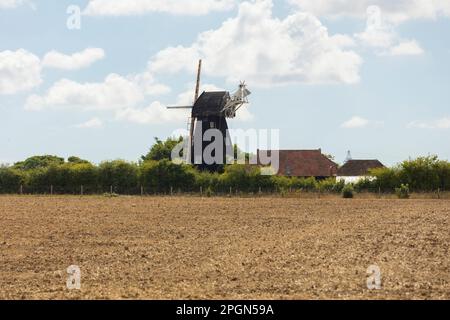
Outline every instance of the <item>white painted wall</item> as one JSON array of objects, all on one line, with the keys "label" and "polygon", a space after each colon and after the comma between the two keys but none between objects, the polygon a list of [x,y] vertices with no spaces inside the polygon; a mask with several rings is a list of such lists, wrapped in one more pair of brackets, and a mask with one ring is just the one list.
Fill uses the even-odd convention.
[{"label": "white painted wall", "polygon": [[338,182],[343,181],[347,184],[356,183],[362,180],[368,179],[368,180],[372,181],[376,178],[375,177],[369,176],[337,176],[336,178]]}]

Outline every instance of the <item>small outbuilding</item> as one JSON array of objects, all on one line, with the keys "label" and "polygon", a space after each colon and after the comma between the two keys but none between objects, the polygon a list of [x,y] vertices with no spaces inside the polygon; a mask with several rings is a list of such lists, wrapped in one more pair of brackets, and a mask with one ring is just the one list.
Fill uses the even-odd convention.
[{"label": "small outbuilding", "polygon": [[343,181],[348,184],[349,183],[356,183],[361,180],[368,179],[370,180],[374,178],[370,174],[370,170],[380,168],[386,167],[378,160],[352,160],[347,161],[343,166],[338,169],[337,174],[337,181]]}]

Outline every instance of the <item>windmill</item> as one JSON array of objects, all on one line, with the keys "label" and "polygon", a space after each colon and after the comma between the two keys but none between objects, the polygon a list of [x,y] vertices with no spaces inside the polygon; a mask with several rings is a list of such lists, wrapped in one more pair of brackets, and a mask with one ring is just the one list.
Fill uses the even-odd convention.
[{"label": "windmill", "polygon": [[[248,97],[251,93],[247,88],[245,82],[241,82],[237,91],[232,94],[226,91],[218,91],[204,92],[199,96],[202,64],[202,60],[199,60],[197,78],[194,100],[193,106],[178,106],[168,107],[168,109],[192,109],[189,124],[189,132],[188,153],[186,157],[187,162],[195,165],[202,169],[206,169],[212,171],[216,171],[221,164],[206,164],[203,158],[204,150],[211,143],[203,140],[206,131],[210,129],[216,129],[220,131],[223,141],[223,160],[222,164],[226,164],[226,154],[227,146],[231,146],[231,140],[228,133],[228,129],[227,118],[235,118],[237,112],[243,105],[248,103]],[[200,138],[202,139],[201,146],[193,141]]]}]

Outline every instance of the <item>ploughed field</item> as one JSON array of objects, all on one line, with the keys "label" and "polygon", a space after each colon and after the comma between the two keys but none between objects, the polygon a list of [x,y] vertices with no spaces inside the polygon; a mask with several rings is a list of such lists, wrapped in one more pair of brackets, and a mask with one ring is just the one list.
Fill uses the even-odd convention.
[{"label": "ploughed field", "polygon": [[[239,299],[392,299],[450,298],[450,200],[315,199],[269,198],[132,197],[76,197],[0,196],[0,299]],[[81,269],[81,290],[70,290],[66,288],[67,268],[75,264]],[[367,267],[377,265],[381,272],[381,290],[367,289]]]}]

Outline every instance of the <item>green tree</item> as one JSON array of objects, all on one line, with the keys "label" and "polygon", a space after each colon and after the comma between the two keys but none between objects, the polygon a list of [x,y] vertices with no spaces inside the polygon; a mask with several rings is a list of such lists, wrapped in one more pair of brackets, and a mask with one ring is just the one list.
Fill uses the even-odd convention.
[{"label": "green tree", "polygon": [[24,170],[31,170],[39,168],[45,168],[49,167],[53,165],[61,165],[65,163],[64,158],[59,157],[57,156],[49,155],[45,155],[43,156],[34,156],[29,158],[22,162],[17,162],[14,166],[15,169]]},{"label": "green tree", "polygon": [[87,160],[85,160],[75,156],[70,156],[72,157],[69,157],[67,161],[70,163],[77,164],[89,164],[91,163]]},{"label": "green tree", "polygon": [[155,137],[155,144],[151,148],[149,152],[141,157],[142,161],[147,161],[152,160],[156,161],[167,160],[171,160],[171,155],[172,151],[179,143],[183,141],[183,137],[177,138],[179,139],[169,138],[165,141],[160,140],[159,138]]}]

